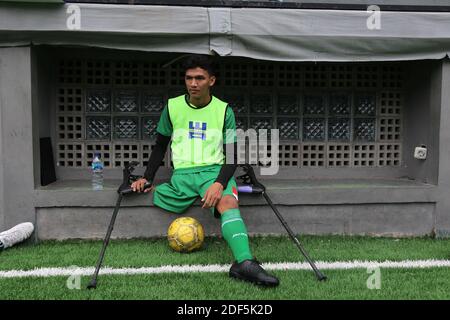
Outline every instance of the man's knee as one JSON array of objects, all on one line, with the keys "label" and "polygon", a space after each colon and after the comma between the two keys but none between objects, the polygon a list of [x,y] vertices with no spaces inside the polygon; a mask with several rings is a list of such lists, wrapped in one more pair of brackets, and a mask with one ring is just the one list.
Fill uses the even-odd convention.
[{"label": "man's knee", "polygon": [[229,195],[225,195],[225,196],[221,198],[216,207],[220,214],[222,214],[224,211],[235,208],[238,208],[238,202],[234,197]]}]

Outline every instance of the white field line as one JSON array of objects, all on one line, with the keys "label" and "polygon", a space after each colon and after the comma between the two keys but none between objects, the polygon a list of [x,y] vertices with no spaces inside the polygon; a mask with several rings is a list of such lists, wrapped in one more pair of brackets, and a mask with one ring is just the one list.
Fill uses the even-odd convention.
[{"label": "white field line", "polygon": [[[435,260],[415,260],[393,261],[349,261],[327,262],[320,261],[316,262],[316,266],[320,269],[346,270],[351,269],[364,269],[377,267],[382,268],[421,268],[450,267],[450,260]],[[149,274],[172,273],[213,272],[228,272],[230,265],[220,265],[215,264],[211,265],[169,265],[157,267],[123,268],[117,268],[105,267],[101,268],[99,274],[106,275],[130,275]],[[65,276],[73,276],[77,275],[84,276],[90,276],[94,271],[94,267],[80,267],[72,266],[70,267],[38,268],[30,270],[8,270],[0,271],[0,278],[44,277]],[[265,263],[261,265],[267,270],[310,270],[311,268],[307,262],[285,262],[283,263]]]}]

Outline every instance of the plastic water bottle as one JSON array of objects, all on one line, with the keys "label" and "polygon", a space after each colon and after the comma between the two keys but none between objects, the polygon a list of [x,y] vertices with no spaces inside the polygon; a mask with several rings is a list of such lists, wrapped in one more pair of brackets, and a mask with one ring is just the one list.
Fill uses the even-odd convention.
[{"label": "plastic water bottle", "polygon": [[104,167],[102,162],[100,159],[100,154],[96,153],[92,162],[92,188],[94,191],[97,190],[103,190],[103,169]]}]

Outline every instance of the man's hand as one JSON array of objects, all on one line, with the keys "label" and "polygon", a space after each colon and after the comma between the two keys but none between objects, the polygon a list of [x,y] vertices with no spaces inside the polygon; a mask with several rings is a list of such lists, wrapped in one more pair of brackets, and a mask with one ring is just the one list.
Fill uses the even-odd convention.
[{"label": "man's hand", "polygon": [[144,178],[142,178],[132,183],[131,188],[132,188],[134,192],[139,192],[139,193],[143,191],[145,192],[149,192],[154,189],[154,185],[150,185],[152,186],[148,188],[144,190],[143,190],[145,183],[149,182]]},{"label": "man's hand", "polygon": [[215,182],[208,188],[202,200],[200,201],[204,202],[202,208],[208,208],[215,207],[220,199],[221,199],[223,191],[223,187],[221,183]]}]

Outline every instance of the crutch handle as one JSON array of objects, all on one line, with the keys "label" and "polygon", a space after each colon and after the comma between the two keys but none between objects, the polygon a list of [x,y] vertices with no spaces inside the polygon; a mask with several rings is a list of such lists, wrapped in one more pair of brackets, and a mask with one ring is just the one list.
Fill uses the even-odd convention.
[{"label": "crutch handle", "polygon": [[241,193],[260,194],[264,192],[264,189],[260,187],[251,185],[241,185],[239,186],[238,187],[238,192]]},{"label": "crutch handle", "polygon": [[[127,194],[133,193],[134,192],[132,188],[130,187],[132,186],[129,186],[122,189],[119,189],[119,192],[124,195]],[[146,182],[144,185],[143,189],[145,190],[146,189],[151,187],[152,186],[152,182]]]},{"label": "crutch handle", "polygon": [[[252,166],[249,164],[241,164],[243,165],[239,165],[244,169],[245,174],[242,175],[237,177],[238,180],[242,181],[242,183],[251,185],[254,188],[258,188],[258,190],[266,191],[265,190],[265,186],[258,181]],[[249,192],[252,193],[263,193],[261,192]],[[245,192],[247,191],[243,191],[241,192]],[[247,189],[242,189],[245,190]]]}]

